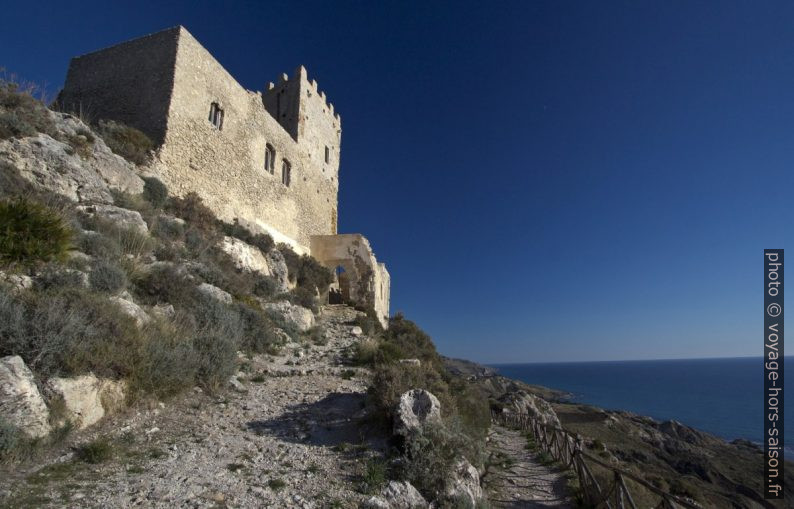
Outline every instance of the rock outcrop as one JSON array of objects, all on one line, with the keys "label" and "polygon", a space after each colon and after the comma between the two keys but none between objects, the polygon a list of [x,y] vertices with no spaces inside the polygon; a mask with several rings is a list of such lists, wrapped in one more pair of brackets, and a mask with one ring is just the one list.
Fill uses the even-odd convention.
[{"label": "rock outcrop", "polygon": [[233,300],[232,296],[227,292],[215,286],[208,283],[201,283],[197,288],[200,293],[205,296],[209,298],[215,299],[219,301],[227,304],[231,304]]},{"label": "rock outcrop", "polygon": [[522,390],[518,390],[503,395],[499,400],[503,405],[503,411],[508,412],[526,414],[539,419],[543,423],[550,426],[561,427],[560,421],[551,405],[546,400]]},{"label": "rock outcrop", "polygon": [[390,481],[381,491],[380,495],[372,497],[365,502],[364,507],[368,509],[426,509],[430,507],[428,503],[413,485],[406,481]]},{"label": "rock outcrop", "polygon": [[236,238],[227,236],[222,241],[220,246],[223,251],[230,256],[238,270],[249,272],[258,272],[264,275],[270,275],[271,273],[269,265],[265,257],[258,248]]},{"label": "rock outcrop", "polygon": [[35,438],[46,436],[50,432],[49,413],[46,405],[39,391],[32,373],[20,356],[10,356],[0,359],[0,418],[17,427],[28,435]]},{"label": "rock outcrop", "polygon": [[115,223],[118,227],[135,230],[142,234],[148,234],[148,227],[146,223],[139,212],[111,205],[81,205],[76,208],[90,216],[94,216],[99,217],[111,222]]},{"label": "rock outcrop", "polygon": [[80,153],[67,143],[56,140],[45,133],[19,139],[14,138],[0,141],[0,162],[6,162],[17,168],[25,179],[39,186],[77,202],[113,204],[111,189],[136,194],[143,191],[143,182],[133,165],[111,151],[100,138],[91,136],[87,126],[71,115],[49,111],[59,134],[65,139],[75,139],[89,147],[87,153]]},{"label": "rock outcrop", "polygon": [[92,374],[70,378],[52,378],[47,383],[47,388],[53,397],[62,400],[65,412],[64,418],[81,428],[85,428],[96,423],[106,415],[114,412],[123,407],[125,398],[126,386],[125,382],[120,382],[98,378]]},{"label": "rock outcrop", "polygon": [[475,467],[463,457],[456,464],[451,478],[448,483],[445,493],[447,499],[465,507],[476,507],[478,503],[483,497],[483,491],[480,484],[480,478],[479,473]]},{"label": "rock outcrop", "polygon": [[267,303],[263,304],[264,309],[277,313],[282,316],[286,321],[294,326],[301,331],[305,331],[311,328],[315,325],[315,317],[311,310],[298,305],[295,305],[287,301],[279,301],[272,303]]},{"label": "rock outcrop", "polygon": [[415,432],[420,431],[428,423],[441,423],[441,410],[440,403],[435,395],[426,390],[418,389],[414,389],[402,394],[395,413],[394,434],[405,437]]}]

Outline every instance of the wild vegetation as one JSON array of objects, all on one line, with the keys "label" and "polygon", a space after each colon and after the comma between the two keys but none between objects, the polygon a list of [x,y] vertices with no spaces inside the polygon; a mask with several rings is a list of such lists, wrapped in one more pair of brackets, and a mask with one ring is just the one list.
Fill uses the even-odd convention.
[{"label": "wild vegetation", "polygon": [[[0,356],[19,355],[41,381],[56,375],[71,376],[91,372],[97,376],[130,381],[129,401],[151,396],[164,399],[196,385],[215,392],[237,369],[237,351],[275,353],[288,338],[297,339],[300,333],[279,315],[265,310],[261,302],[285,298],[317,310],[317,289],[326,289],[332,274],[310,257],[299,257],[283,246],[280,251],[299,263],[290,266],[290,277],[298,286],[287,295],[278,295],[279,284],[270,276],[239,272],[231,258],[218,247],[223,235],[238,237],[266,253],[276,245],[267,234],[253,234],[241,225],[221,223],[195,194],[173,198],[160,180],[146,177],[142,195],[115,193],[115,205],[140,212],[147,224],[149,234],[77,208],[72,202],[31,185],[12,165],[0,166],[0,272],[33,277],[33,288],[21,292],[0,283]],[[0,139],[19,138],[43,133],[58,138],[49,108],[15,83],[0,80]],[[112,150],[137,164],[146,164],[152,143],[136,130],[114,122],[99,122],[97,131]],[[0,457],[15,459],[31,445],[11,425],[0,421]],[[113,300],[124,297],[164,311],[151,314],[146,323],[138,323]],[[95,137],[88,128],[66,141],[80,156],[90,156]],[[196,287],[206,282],[234,296],[229,304],[203,294]]]}]

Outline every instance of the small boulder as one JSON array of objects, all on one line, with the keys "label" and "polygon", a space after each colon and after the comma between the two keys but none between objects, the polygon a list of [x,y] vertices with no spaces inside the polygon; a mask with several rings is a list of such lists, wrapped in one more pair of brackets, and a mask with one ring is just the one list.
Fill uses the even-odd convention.
[{"label": "small boulder", "polygon": [[123,313],[129,316],[135,320],[137,326],[140,327],[151,321],[151,317],[139,306],[130,300],[120,297],[112,297],[109,299],[117,304]]},{"label": "small boulder", "polygon": [[197,288],[200,293],[206,296],[217,300],[227,304],[231,304],[233,300],[232,296],[227,292],[213,285],[206,283],[201,283]]},{"label": "small boulder", "polygon": [[241,383],[236,375],[234,375],[229,378],[228,382],[230,387],[236,392],[243,393],[247,391],[244,385]]},{"label": "small boulder", "polygon": [[527,414],[537,419],[542,423],[548,426],[561,427],[560,421],[556,413],[548,402],[539,397],[522,390],[517,390],[503,395],[499,400],[503,405],[503,412],[512,413]]},{"label": "small boulder", "polygon": [[257,247],[252,246],[245,242],[236,238],[226,236],[221,243],[221,249],[230,256],[237,269],[242,271],[253,272],[258,272],[267,276],[271,275],[269,266],[265,257]]},{"label": "small boulder", "polygon": [[10,274],[0,271],[0,282],[8,286],[14,292],[22,291],[33,287],[33,281],[30,276],[18,274]]},{"label": "small boulder", "polygon": [[65,413],[64,417],[82,429],[95,424],[107,414],[112,413],[123,407],[126,393],[126,383],[122,381],[115,381],[104,379],[99,379],[92,374],[70,378],[52,378],[47,382],[47,386],[53,398],[58,398],[63,401]]},{"label": "small boulder", "polygon": [[445,496],[450,502],[468,507],[477,507],[478,502],[482,499],[483,493],[480,483],[480,479],[479,474],[476,468],[463,457],[455,465],[451,479],[449,479],[445,492]]},{"label": "small boulder", "polygon": [[364,507],[370,509],[426,509],[431,506],[422,496],[415,487],[406,481],[390,481],[381,491],[380,496],[371,497],[364,503]]},{"label": "small boulder", "polygon": [[404,437],[421,430],[427,423],[441,423],[441,410],[440,403],[436,397],[428,391],[421,389],[415,389],[406,392],[401,396],[395,414],[394,433]]},{"label": "small boulder", "polygon": [[411,359],[400,359],[399,362],[400,364],[413,366],[416,367],[420,367],[421,363],[420,359],[413,358]]},{"label": "small boulder", "polygon": [[301,331],[306,331],[312,328],[315,324],[315,317],[311,310],[298,305],[295,305],[287,301],[280,301],[272,303],[265,303],[263,307],[267,310],[280,314],[287,322],[292,324]]},{"label": "small boulder", "polygon": [[20,356],[7,356],[0,359],[0,417],[7,422],[17,427],[30,436],[36,438],[45,436],[50,432],[49,415],[47,407],[39,391],[32,373]]},{"label": "small boulder", "polygon": [[122,208],[112,205],[85,205],[76,207],[90,216],[97,216],[113,222],[122,227],[136,230],[140,233],[144,234],[148,234],[148,227],[146,223],[139,212]]},{"label": "small boulder", "polygon": [[351,334],[358,337],[359,335],[360,337],[363,333],[363,331],[361,327],[359,326],[353,326],[351,330]]}]

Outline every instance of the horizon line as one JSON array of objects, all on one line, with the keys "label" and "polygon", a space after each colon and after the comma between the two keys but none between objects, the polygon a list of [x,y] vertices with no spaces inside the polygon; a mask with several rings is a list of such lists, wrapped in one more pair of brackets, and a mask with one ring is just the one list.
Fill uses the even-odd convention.
[{"label": "horizon line", "polygon": [[[707,357],[701,357],[659,358],[633,359],[599,360],[556,361],[507,362],[499,362],[479,363],[491,367],[504,366],[529,365],[548,364],[573,364],[596,363],[634,362],[665,361],[686,361],[709,360],[753,359],[763,360],[765,355],[746,356]],[[787,358],[794,357],[794,354],[790,355],[784,355],[783,358]]]}]

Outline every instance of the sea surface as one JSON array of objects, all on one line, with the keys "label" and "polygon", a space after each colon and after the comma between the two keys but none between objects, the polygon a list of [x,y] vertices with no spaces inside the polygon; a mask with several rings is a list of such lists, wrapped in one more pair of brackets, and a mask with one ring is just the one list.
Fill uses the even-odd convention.
[{"label": "sea surface", "polygon": [[[526,382],[568,392],[573,395],[573,401],[613,410],[625,410],[663,420],[672,419],[728,440],[742,438],[761,444],[763,436],[763,359],[759,358],[745,358],[559,363],[494,365],[499,374]],[[784,426],[786,454],[787,459],[794,459],[794,379],[786,384],[784,402],[789,414]],[[792,357],[785,357],[784,370],[793,378]]]}]

